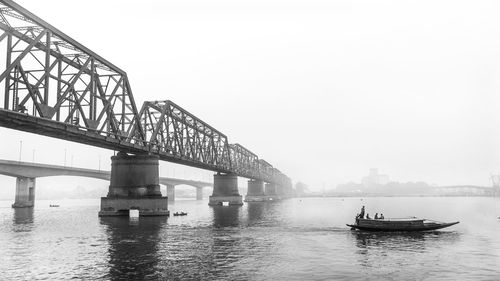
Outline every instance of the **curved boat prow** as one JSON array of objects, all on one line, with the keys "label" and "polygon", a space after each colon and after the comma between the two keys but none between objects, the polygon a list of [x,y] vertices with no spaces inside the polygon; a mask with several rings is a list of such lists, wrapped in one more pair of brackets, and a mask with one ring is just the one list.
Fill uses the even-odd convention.
[{"label": "curved boat prow", "polygon": [[455,225],[459,223],[459,221],[455,221],[457,222],[446,223],[442,225],[442,228],[451,226]]},{"label": "curved boat prow", "polygon": [[431,221],[431,222],[424,222],[425,230],[435,230],[444,228],[449,227],[455,225],[459,223],[459,221],[447,223]]}]

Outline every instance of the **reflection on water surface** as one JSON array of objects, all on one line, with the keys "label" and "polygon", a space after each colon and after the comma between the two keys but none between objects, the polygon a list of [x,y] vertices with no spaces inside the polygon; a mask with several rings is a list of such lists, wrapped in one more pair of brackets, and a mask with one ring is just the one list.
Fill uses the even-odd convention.
[{"label": "reflection on water surface", "polygon": [[[249,203],[242,206],[226,206],[208,207],[206,202],[179,201],[171,205],[171,211],[186,211],[190,215],[183,217],[144,217],[134,220],[126,218],[98,218],[99,201],[69,201],[61,203],[61,208],[47,208],[48,204],[37,202],[35,209],[10,209],[10,201],[0,204],[0,241],[3,241],[0,268],[4,280],[28,280],[36,279],[57,280],[73,278],[95,280],[309,280],[392,279],[449,279],[494,279],[499,276],[498,269],[500,262],[500,224],[495,214],[500,213],[500,202],[492,198],[365,198],[362,202],[357,198],[303,198],[270,203]],[[383,210],[384,214],[401,215],[417,215],[445,221],[461,220],[460,224],[445,230],[421,233],[393,233],[353,231],[346,226],[359,209],[361,203],[371,210]],[[448,210],[438,213],[433,210],[436,204]],[[431,206],[423,211],[421,205]]]}]

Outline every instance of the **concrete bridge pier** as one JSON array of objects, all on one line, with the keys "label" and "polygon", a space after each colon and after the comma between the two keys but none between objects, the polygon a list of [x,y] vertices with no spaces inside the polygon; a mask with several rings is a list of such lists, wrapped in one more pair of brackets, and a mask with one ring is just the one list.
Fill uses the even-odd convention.
[{"label": "concrete bridge pier", "polygon": [[101,209],[98,216],[129,216],[129,209],[138,209],[140,216],[169,216],[167,197],[162,197],[159,182],[159,157],[151,155],[128,155],[125,153],[121,152],[111,158],[112,162],[110,184],[107,197],[101,197]]},{"label": "concrete bridge pier", "polygon": [[272,183],[266,183],[265,186],[265,194],[266,196],[268,201],[273,201],[278,200],[280,199],[277,193],[277,188],[276,184]]},{"label": "concrete bridge pier", "polygon": [[209,199],[209,205],[215,206],[218,205],[222,205],[226,202],[230,205],[243,205],[242,197],[239,193],[238,188],[238,184],[237,176],[232,174],[214,174],[214,181],[213,192]]},{"label": "concrete bridge pier", "polygon": [[15,201],[12,205],[13,208],[19,208],[32,207],[34,206],[35,194],[36,178],[21,177],[17,177],[16,182],[16,188]]},{"label": "concrete bridge pier", "polygon": [[203,187],[196,187],[196,200],[203,200]]},{"label": "concrete bridge pier", "polygon": [[247,202],[260,202],[267,201],[267,197],[264,190],[264,182],[261,180],[252,180],[252,179],[248,181],[248,187],[247,194],[245,198],[246,203]]},{"label": "concrete bridge pier", "polygon": [[292,196],[293,191],[292,190],[289,186],[284,186],[283,189],[283,194],[285,195],[282,195],[286,198],[291,198]]},{"label": "concrete bridge pier", "polygon": [[279,198],[279,199],[283,199],[287,197],[286,192],[286,190],[284,186],[280,185],[276,185],[276,192]]},{"label": "concrete bridge pier", "polygon": [[168,183],[167,188],[167,193],[168,201],[175,201],[175,185],[169,185]]}]

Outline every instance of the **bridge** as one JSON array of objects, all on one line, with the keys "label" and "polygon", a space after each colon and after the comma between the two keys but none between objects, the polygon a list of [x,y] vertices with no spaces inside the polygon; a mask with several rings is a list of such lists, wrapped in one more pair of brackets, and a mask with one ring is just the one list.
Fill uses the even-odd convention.
[{"label": "bridge", "polygon": [[455,186],[440,186],[435,188],[435,192],[438,194],[448,195],[469,196],[500,196],[500,186],[493,185],[492,187],[481,186],[469,185],[457,185]]},{"label": "bridge", "polygon": [[159,187],[158,161],[162,160],[207,170],[215,171],[213,192],[209,199],[209,205],[219,205],[225,202],[238,205],[244,203],[238,190],[237,177],[249,178],[247,201],[263,201],[269,193],[291,194],[292,185],[291,179],[275,167],[242,145],[229,142],[227,136],[185,109],[169,100],[145,101],[140,108],[136,104],[129,79],[124,71],[11,0],[0,0],[0,49],[5,60],[0,66],[0,126],[4,127],[118,151],[117,155],[112,157],[110,184],[108,196],[102,198],[100,216],[124,215],[131,208],[139,209],[140,215],[168,215],[167,198],[161,195]]},{"label": "bridge", "polygon": [[[0,160],[0,175],[16,177],[16,195],[14,207],[30,207],[34,206],[36,183],[36,178],[58,176],[72,176],[92,178],[110,181],[111,171],[96,170],[63,166],[35,163],[4,160]],[[209,182],[182,179],[166,177],[159,177],[159,184],[167,186],[167,194],[169,202],[175,200],[175,187],[178,185],[188,185],[196,188],[196,200],[203,200],[203,188],[214,186]]]}]

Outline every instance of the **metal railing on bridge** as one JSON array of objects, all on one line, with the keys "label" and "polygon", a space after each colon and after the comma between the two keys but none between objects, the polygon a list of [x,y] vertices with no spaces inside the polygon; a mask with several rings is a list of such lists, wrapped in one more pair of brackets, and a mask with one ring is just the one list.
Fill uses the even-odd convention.
[{"label": "metal railing on bridge", "polygon": [[0,0],[0,49],[6,56],[0,64],[0,126],[11,128],[130,153],[154,153],[164,160],[200,168],[247,177],[284,185],[292,185],[289,178],[253,153],[239,144],[229,144],[226,136],[189,112],[170,101],[145,102],[139,112],[137,108],[126,72],[117,67],[11,0]]}]

